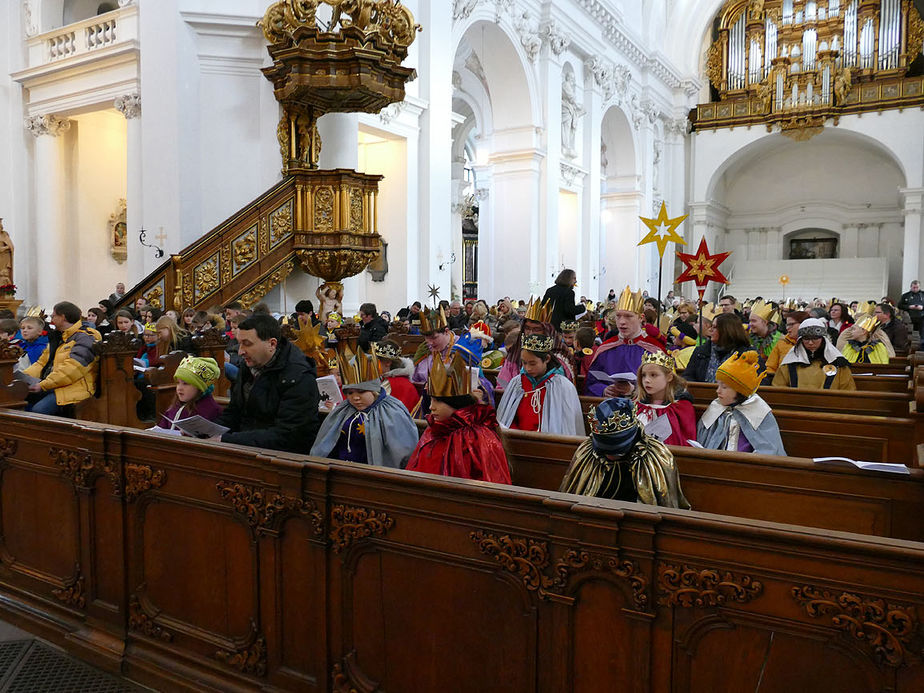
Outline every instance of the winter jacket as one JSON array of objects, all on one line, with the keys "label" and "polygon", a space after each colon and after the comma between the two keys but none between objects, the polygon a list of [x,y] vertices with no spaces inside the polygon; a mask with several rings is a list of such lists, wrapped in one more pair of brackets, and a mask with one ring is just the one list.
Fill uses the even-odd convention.
[{"label": "winter jacket", "polygon": [[222,442],[283,451],[300,452],[310,449],[314,442],[320,423],[318,411],[319,396],[314,365],[288,340],[280,339],[276,353],[267,365],[255,376],[249,367],[243,367],[233,385],[229,405],[216,422],[231,429],[222,435]]},{"label": "winter jacket", "polygon": [[585,306],[576,303],[574,289],[556,284],[548,288],[543,297],[542,302],[551,301],[552,311],[549,321],[556,330],[561,330],[562,321],[574,322],[577,317],[586,311]]},{"label": "winter jacket", "polygon": [[710,359],[715,348],[717,365],[722,363],[733,355],[742,353],[751,350],[750,344],[725,351],[719,349],[711,340],[703,343],[695,348],[683,373],[685,380],[695,382],[715,382],[715,372],[709,373]]},{"label": "winter jacket", "polygon": [[370,321],[362,325],[358,339],[358,346],[368,353],[371,343],[380,341],[385,338],[388,332],[388,324],[379,316],[377,316]]},{"label": "winter jacket", "polygon": [[100,335],[96,330],[80,323],[76,323],[61,333],[49,338],[49,344],[35,363],[24,371],[28,375],[41,379],[39,384],[43,392],[54,391],[56,402],[59,406],[74,404],[89,398],[95,394],[98,374],[98,361],[93,345],[100,340]]}]

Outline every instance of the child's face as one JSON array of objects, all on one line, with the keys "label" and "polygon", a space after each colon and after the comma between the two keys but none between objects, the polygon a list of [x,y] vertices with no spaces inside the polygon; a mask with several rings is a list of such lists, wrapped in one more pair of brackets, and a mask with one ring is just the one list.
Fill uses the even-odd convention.
[{"label": "child's face", "polygon": [[363,411],[369,408],[375,401],[378,394],[370,391],[350,389],[345,391],[346,398],[353,407],[358,411]]},{"label": "child's face", "polygon": [[29,341],[33,340],[39,337],[41,333],[40,328],[31,321],[23,321],[20,326],[20,329],[23,339]]},{"label": "child's face", "polygon": [[569,347],[574,347],[574,334],[570,333],[562,333],[562,339],[565,345]]},{"label": "child's face", "polygon": [[720,381],[717,384],[717,391],[716,389],[717,400],[724,406],[730,406],[734,404],[737,398],[737,393],[735,390],[724,383]]},{"label": "child's face", "polygon": [[199,389],[194,386],[183,381],[176,381],[176,391],[177,399],[184,404],[193,401],[199,393]]},{"label": "child's face", "polygon": [[158,336],[156,332],[144,332],[142,336],[145,344],[152,344],[157,342]]},{"label": "child's face", "polygon": [[521,350],[521,364],[526,374],[534,378],[538,378],[547,372],[547,362],[542,360],[541,358],[526,350]]},{"label": "child's face", "polygon": [[674,375],[668,373],[664,368],[655,364],[643,364],[642,369],[641,384],[646,394],[653,399],[664,399],[668,384]]},{"label": "child's face", "polygon": [[456,410],[444,402],[435,399],[431,399],[430,410],[435,420],[441,422],[449,420],[455,412]]},{"label": "child's face", "polygon": [[123,332],[130,332],[132,327],[133,321],[126,317],[117,317],[116,324],[118,329]]}]

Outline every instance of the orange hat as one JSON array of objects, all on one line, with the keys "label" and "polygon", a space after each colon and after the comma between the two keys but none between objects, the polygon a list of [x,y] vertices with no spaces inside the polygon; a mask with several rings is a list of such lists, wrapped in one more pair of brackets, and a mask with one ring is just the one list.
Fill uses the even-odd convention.
[{"label": "orange hat", "polygon": [[747,351],[739,355],[737,353],[725,361],[718,367],[715,378],[746,397],[752,396],[760,384],[761,377],[758,371],[758,354],[754,351]]}]

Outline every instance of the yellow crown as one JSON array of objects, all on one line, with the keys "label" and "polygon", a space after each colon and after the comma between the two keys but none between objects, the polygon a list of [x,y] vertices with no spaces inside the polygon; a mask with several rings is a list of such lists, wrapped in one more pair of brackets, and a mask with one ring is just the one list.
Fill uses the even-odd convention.
[{"label": "yellow crown", "polygon": [[625,311],[642,314],[644,301],[641,291],[633,293],[627,285],[618,300],[615,309],[617,311]]},{"label": "yellow crown", "polygon": [[521,348],[530,351],[541,353],[550,353],[554,345],[554,340],[550,337],[543,335],[535,335],[531,334],[523,337],[521,341]]},{"label": "yellow crown", "polygon": [[702,317],[709,320],[711,322],[715,320],[716,316],[722,312],[717,310],[714,304],[710,302],[703,305],[702,310]]},{"label": "yellow crown", "polygon": [[880,325],[878,319],[871,315],[860,316],[860,318],[855,325],[869,333],[874,332]]},{"label": "yellow crown", "polygon": [[426,308],[419,313],[420,319],[420,334],[427,335],[436,332],[442,332],[447,326],[447,322],[444,310],[441,306],[438,310]]},{"label": "yellow crown", "polygon": [[597,434],[610,434],[619,433],[637,426],[638,421],[633,410],[624,412],[619,411],[615,412],[604,422],[600,422],[596,415],[596,407],[591,407],[587,414],[587,418],[589,422],[592,433]]},{"label": "yellow crown", "polygon": [[773,305],[762,300],[760,300],[753,303],[750,308],[750,314],[758,317],[769,323],[774,312]]},{"label": "yellow crown", "polygon": [[471,376],[470,371],[465,362],[459,354],[454,352],[451,357],[448,366],[444,364],[442,359],[436,356],[431,367],[427,383],[427,391],[431,396],[440,397],[453,397],[471,394]]},{"label": "yellow crown", "polygon": [[676,364],[674,358],[669,354],[663,351],[657,351],[655,352],[646,352],[642,358],[642,365],[649,364],[653,364],[661,366],[672,372],[676,371]]},{"label": "yellow crown", "polygon": [[537,322],[545,323],[549,322],[552,311],[551,301],[541,302],[535,301],[531,298],[526,310],[524,318]]},{"label": "yellow crown", "polygon": [[353,351],[347,343],[339,342],[337,348],[337,358],[341,381],[344,388],[349,385],[354,385],[378,379],[380,375],[377,358],[374,353],[367,355],[358,347]]}]

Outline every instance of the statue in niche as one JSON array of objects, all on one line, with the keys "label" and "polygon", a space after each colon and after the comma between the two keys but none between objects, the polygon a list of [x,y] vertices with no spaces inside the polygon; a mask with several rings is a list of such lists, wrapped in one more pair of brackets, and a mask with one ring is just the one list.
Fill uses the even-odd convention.
[{"label": "statue in niche", "polygon": [[836,106],[841,106],[844,104],[852,86],[852,76],[850,68],[844,68],[836,73],[833,88]]},{"label": "statue in niche", "polygon": [[2,220],[0,218],[0,286],[13,284],[13,255],[14,247],[10,236],[3,227]]},{"label": "statue in niche", "polygon": [[119,199],[118,204],[117,211],[110,215],[109,224],[110,246],[111,256],[120,264],[127,259],[127,235],[126,212],[126,199]]},{"label": "statue in niche", "polygon": [[606,144],[603,142],[601,142],[600,163],[601,171],[601,175],[605,177],[607,172],[608,165],[607,148]]},{"label": "statue in niche", "polygon": [[577,102],[576,95],[576,82],[573,73],[567,72],[563,75],[562,88],[562,151],[564,156],[570,159],[576,158],[577,154],[575,147],[575,142],[578,123],[579,119],[585,112]]},{"label": "statue in niche", "polygon": [[656,140],[653,145],[653,158],[652,181],[653,190],[657,191],[661,189],[659,187],[660,171],[660,165],[662,153],[662,144]]},{"label": "statue in niche", "polygon": [[758,21],[764,19],[764,0],[749,0],[747,8],[748,18],[751,21]]}]

